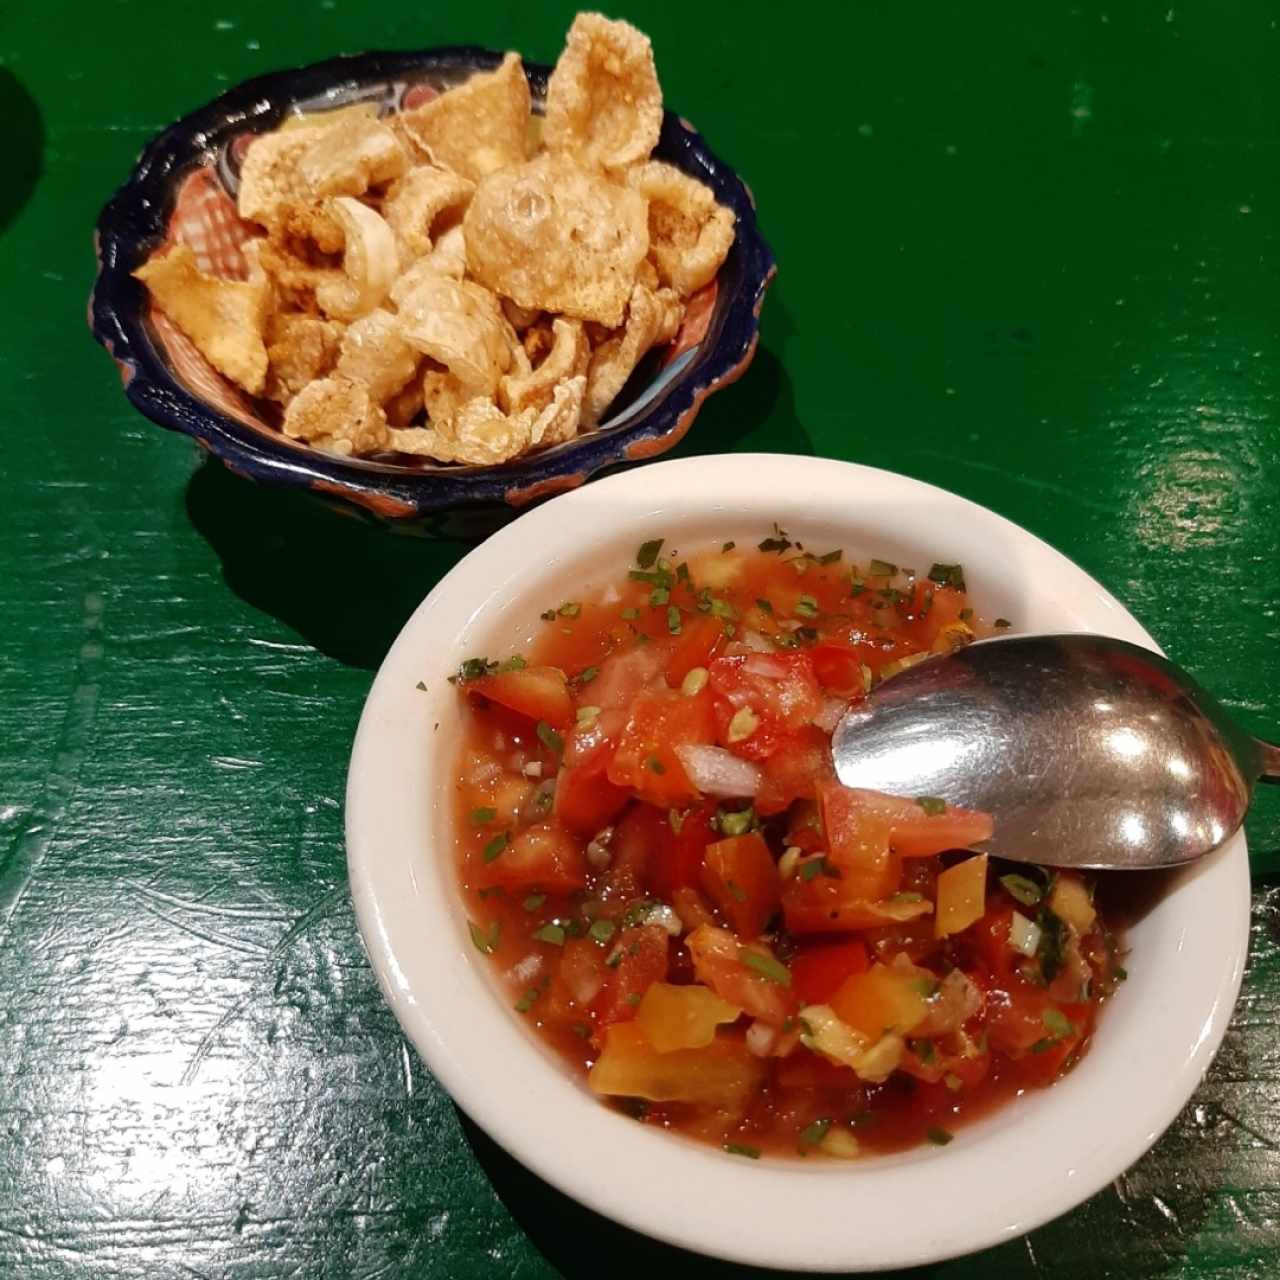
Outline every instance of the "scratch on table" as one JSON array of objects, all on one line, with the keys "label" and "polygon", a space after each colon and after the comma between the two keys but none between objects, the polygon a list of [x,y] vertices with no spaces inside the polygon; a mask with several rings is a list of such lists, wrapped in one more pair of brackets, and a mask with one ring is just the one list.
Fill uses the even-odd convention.
[{"label": "scratch on table", "polygon": [[1011,473],[1003,466],[936,450],[913,450],[913,455],[944,461],[951,466],[958,466],[999,476],[1018,485],[1048,493],[1066,500],[1078,507],[1085,508],[1109,515],[1111,511],[1107,506],[1070,487],[1016,473]]},{"label": "scratch on table", "polygon": [[93,734],[97,710],[100,674],[103,661],[102,626],[103,601],[100,595],[92,591],[83,597],[81,624],[83,636],[75,668],[75,678],[43,792],[28,824],[18,833],[0,865],[0,939],[6,932],[21,902],[37,875],[78,786],[83,759]]},{"label": "scratch on table", "polygon": [[345,891],[345,883],[339,883],[323,893],[298,917],[273,948],[273,954],[278,954],[286,949],[324,916],[335,899]]},{"label": "scratch on table", "polygon": [[1043,1269],[1036,1255],[1030,1234],[1023,1236],[1024,1242],[1027,1254],[1035,1274],[1042,1274]]},{"label": "scratch on table", "polygon": [[1227,1120],[1252,1137],[1265,1148],[1273,1151],[1279,1149],[1276,1143],[1236,1115],[1219,1104],[1216,1108],[1216,1114]]},{"label": "scratch on table", "polygon": [[157,918],[172,925],[184,933],[203,941],[249,955],[265,956],[269,949],[263,944],[247,939],[234,937],[206,927],[199,927],[164,911],[144,894],[141,900],[143,907]]},{"label": "scratch on table", "polygon": [[211,886],[195,898],[185,898],[156,889],[147,884],[127,879],[124,884],[135,891],[165,905],[179,910],[201,912],[230,919],[241,919],[258,922],[282,922],[286,918],[277,911],[265,911],[255,907],[209,902],[205,900],[216,890],[218,886]]},{"label": "scratch on table", "polygon": [[406,1097],[412,1097],[414,1093],[414,1084],[412,1070],[412,1064],[407,1043],[401,1040],[401,1053]]}]

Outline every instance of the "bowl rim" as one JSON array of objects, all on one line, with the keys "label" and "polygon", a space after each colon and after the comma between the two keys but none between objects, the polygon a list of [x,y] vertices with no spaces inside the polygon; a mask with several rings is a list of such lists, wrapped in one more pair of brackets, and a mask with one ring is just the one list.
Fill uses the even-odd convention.
[{"label": "bowl rim", "polygon": [[[413,684],[427,672],[448,672],[495,618],[521,601],[535,619],[535,592],[585,556],[581,535],[591,529],[602,542],[601,509],[630,547],[656,532],[720,518],[725,533],[748,512],[758,528],[807,508],[831,524],[903,530],[912,519],[989,550],[985,564],[965,554],[969,586],[997,573],[1032,591],[1027,611],[1066,618],[1065,630],[1098,630],[1159,650],[1152,638],[1104,587],[1048,544],[987,508],[915,479],[856,464],[786,455],[737,454],[675,460],[611,477],[527,513],[470,553],[444,577],[409,619],[376,675],[355,736],[346,797],[348,868],[358,926],[383,994],[432,1072],[472,1119],[537,1175],[591,1208],[629,1227],[681,1247],[755,1266],[818,1271],[864,1271],[927,1264],[1010,1240],[1076,1206],[1120,1175],[1150,1147],[1191,1097],[1223,1038],[1240,986],[1249,933],[1249,862],[1242,832],[1192,870],[1139,926],[1143,959],[1117,996],[1104,1017],[1090,1054],[1063,1080],[960,1130],[951,1146],[847,1163],[742,1160],[630,1122],[592,1098],[495,997],[487,963],[473,954],[453,880],[451,852],[433,864],[421,834],[440,823],[441,796],[415,787],[433,753],[449,764],[452,747],[433,740],[425,722],[457,696],[450,686],[417,693]],[[1077,1103],[1089,1107],[1092,1124],[1079,1122]]]},{"label": "bowl rim", "polygon": [[[298,448],[227,416],[192,393],[171,373],[148,333],[144,318],[145,289],[130,274],[166,229],[178,177],[209,154],[209,141],[231,121],[248,129],[322,93],[371,81],[466,67],[482,70],[498,66],[502,52],[459,44],[408,51],[375,51],[340,56],[243,80],[158,133],[145,147],[124,183],[101,210],[94,237],[97,271],[88,307],[89,329],[117,363],[128,399],[144,415],[162,427],[185,434],[247,478],[293,487],[306,487],[361,506],[387,519],[410,519],[453,508],[499,505],[519,506],[577,486],[602,468],[641,461],[673,446],[687,432],[707,396],[742,375],[755,353],[763,297],[777,270],[774,258],[758,227],[752,193],[736,172],[716,155],[691,123],[667,109],[655,153],[701,177],[736,214],[740,280],[724,307],[718,333],[691,370],[670,385],[658,403],[612,429],[577,437],[569,446],[489,468],[428,471],[341,458]],[[551,68],[542,63],[523,63],[532,88],[543,90]]]}]

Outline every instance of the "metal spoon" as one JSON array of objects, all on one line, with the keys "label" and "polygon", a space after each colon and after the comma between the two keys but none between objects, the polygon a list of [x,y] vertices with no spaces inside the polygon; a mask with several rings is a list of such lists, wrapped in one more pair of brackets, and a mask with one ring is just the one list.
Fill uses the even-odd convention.
[{"label": "metal spoon", "polygon": [[832,748],[837,775],[843,784],[910,796],[935,796],[955,805],[992,812],[996,833],[984,847],[1002,858],[1048,865],[1130,870],[1166,867],[1194,860],[1225,842],[1242,823],[1257,779],[1280,781],[1280,747],[1257,740],[1237,727],[1222,706],[1184,671],[1152,651],[1096,634],[1006,636],[978,642],[945,657],[927,659],[887,681],[846,714],[834,732]]}]

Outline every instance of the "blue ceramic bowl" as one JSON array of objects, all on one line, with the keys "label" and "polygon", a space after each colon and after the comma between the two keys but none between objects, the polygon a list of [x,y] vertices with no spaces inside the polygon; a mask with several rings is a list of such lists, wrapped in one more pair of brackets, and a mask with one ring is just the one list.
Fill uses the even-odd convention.
[{"label": "blue ceramic bowl", "polygon": [[[642,461],[667,451],[687,433],[705,397],[743,374],[757,346],[759,312],[776,264],[757,227],[753,198],[743,181],[713,153],[690,123],[666,111],[656,156],[700,178],[737,217],[737,238],[713,286],[691,306],[685,329],[672,348],[648,356],[597,429],[558,446],[500,466],[472,467],[336,458],[294,442],[263,422],[259,406],[213,373],[178,331],[151,312],[144,287],[130,275],[181,221],[187,241],[214,266],[237,255],[246,231],[233,209],[239,157],[249,136],[273,128],[288,112],[374,99],[388,112],[430,89],[441,90],[501,61],[499,52],[449,46],[420,52],[385,52],[343,57],[245,82],[169,127],[147,146],[126,183],[103,209],[97,228],[98,275],[89,308],[92,331],[118,364],[129,401],[157,424],[189,435],[236,473],[264,483],[305,488],[388,520],[438,522],[441,515],[517,507],[578,485],[598,471]],[[544,95],[550,67],[525,65],[536,109]]]}]

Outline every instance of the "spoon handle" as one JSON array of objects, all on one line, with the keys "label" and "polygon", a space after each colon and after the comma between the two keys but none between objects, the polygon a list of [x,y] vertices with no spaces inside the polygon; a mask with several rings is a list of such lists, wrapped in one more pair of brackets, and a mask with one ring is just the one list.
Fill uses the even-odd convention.
[{"label": "spoon handle", "polygon": [[1262,765],[1261,780],[1271,782],[1280,782],[1280,746],[1261,739],[1256,739],[1261,751]]}]

